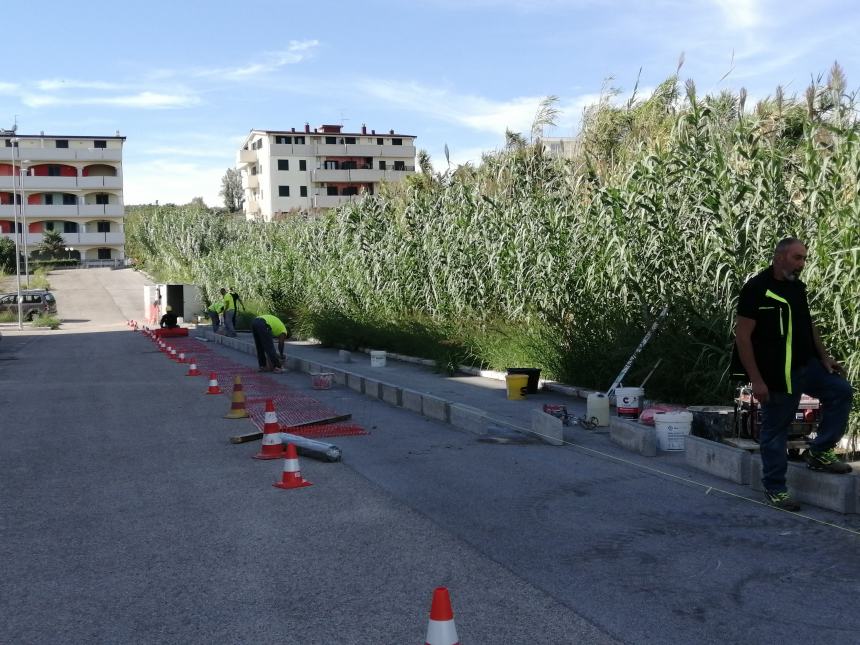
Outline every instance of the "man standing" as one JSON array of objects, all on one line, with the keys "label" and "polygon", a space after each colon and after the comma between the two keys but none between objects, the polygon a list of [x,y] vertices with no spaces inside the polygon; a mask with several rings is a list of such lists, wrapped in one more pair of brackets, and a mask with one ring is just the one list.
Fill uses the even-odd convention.
[{"label": "man standing", "polygon": [[220,327],[220,314],[224,308],[224,304],[223,300],[218,300],[216,299],[207,310],[212,324],[213,333],[217,334]]},{"label": "man standing", "polygon": [[223,287],[220,290],[223,300],[224,307],[223,314],[223,320],[227,337],[236,337],[237,335],[234,328],[233,315],[235,311],[235,303],[231,294]]},{"label": "man standing", "polygon": [[837,458],[834,449],[845,431],[853,397],[852,387],[840,374],[844,368],[825,350],[809,311],[805,284],[798,279],[807,259],[807,249],[799,239],[788,237],[779,242],[775,248],[772,265],[749,280],[742,288],[737,308],[735,352],[732,373],[738,376],[746,376],[751,383],[753,394],[761,406],[760,448],[765,492],[769,503],[784,510],[797,511],[801,506],[788,495],[786,483],[788,433],[802,393],[817,397],[822,405],[822,415],[818,430],[805,455],[809,468],[838,474],[850,473],[851,467]]},{"label": "man standing", "polygon": [[[272,371],[276,373],[282,373],[280,358],[284,356],[284,344],[288,334],[284,323],[274,316],[265,314],[257,317],[250,323],[256,349],[260,371]],[[278,353],[275,352],[274,338],[278,338]]]}]

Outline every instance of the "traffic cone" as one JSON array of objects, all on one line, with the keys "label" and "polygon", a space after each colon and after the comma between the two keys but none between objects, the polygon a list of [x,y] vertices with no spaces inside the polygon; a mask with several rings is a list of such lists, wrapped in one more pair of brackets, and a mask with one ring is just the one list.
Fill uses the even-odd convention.
[{"label": "traffic cone", "polygon": [[179,353],[178,362],[184,364],[186,361],[185,353],[183,352],[181,352]]},{"label": "traffic cone", "polygon": [[305,480],[301,477],[299,466],[299,462],[295,446],[288,442],[284,455],[284,459],[282,481],[274,483],[272,486],[283,489],[292,489],[304,487],[313,485],[312,483]]},{"label": "traffic cone", "polygon": [[224,418],[235,419],[247,418],[249,415],[245,406],[245,397],[240,375],[236,375],[234,381],[233,391],[230,410]]},{"label": "traffic cone", "polygon": [[221,395],[222,391],[219,386],[215,372],[210,372],[208,388],[206,394],[211,395]]},{"label": "traffic cone", "polygon": [[444,587],[439,587],[434,590],[425,642],[425,645],[459,645],[448,589]]},{"label": "traffic cone", "polygon": [[189,369],[185,376],[198,376],[202,374],[197,368],[194,357],[190,357],[189,362]]},{"label": "traffic cone", "polygon": [[171,347],[169,356],[171,360],[176,361],[177,361],[177,354],[176,349]]},{"label": "traffic cone", "polygon": [[260,452],[253,456],[253,458],[264,460],[280,458],[284,456],[284,448],[280,436],[280,428],[272,399],[267,399],[266,403],[262,442],[262,447]]}]

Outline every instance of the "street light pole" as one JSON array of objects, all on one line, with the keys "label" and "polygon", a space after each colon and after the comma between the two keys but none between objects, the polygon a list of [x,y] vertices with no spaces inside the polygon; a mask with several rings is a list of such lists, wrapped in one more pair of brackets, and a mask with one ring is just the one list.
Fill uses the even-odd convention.
[{"label": "street light pole", "polygon": [[13,210],[15,234],[16,285],[17,293],[18,315],[18,326],[19,330],[23,330],[23,307],[21,291],[20,268],[19,220],[18,215],[19,205],[17,187],[17,173],[16,166],[18,146],[18,137],[11,138],[13,146],[12,162],[13,196]]},{"label": "street light pole", "polygon": [[22,234],[24,262],[26,281],[26,285],[29,290],[30,286],[30,276],[28,254],[29,256],[27,236],[28,238],[28,228],[26,216],[26,198],[24,177],[27,171],[24,167],[24,163],[28,163],[28,161],[21,162],[19,153],[19,162],[20,182],[21,202],[22,224],[23,231]]}]

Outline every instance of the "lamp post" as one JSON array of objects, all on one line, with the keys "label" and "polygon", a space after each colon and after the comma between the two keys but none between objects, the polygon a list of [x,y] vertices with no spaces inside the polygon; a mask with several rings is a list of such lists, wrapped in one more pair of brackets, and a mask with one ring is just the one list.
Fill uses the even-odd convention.
[{"label": "lamp post", "polygon": [[[30,277],[28,255],[29,255],[27,238],[28,236],[28,228],[26,216],[26,198],[24,180],[25,175],[30,171],[24,164],[29,164],[30,160],[20,160],[20,153],[18,153],[19,159],[20,184],[21,202],[22,228],[23,251],[24,259],[24,264],[26,280],[26,285],[29,290],[30,286]],[[14,150],[18,151],[17,145]]]},{"label": "lamp post", "polygon": [[18,312],[18,326],[19,330],[23,330],[23,307],[21,291],[20,268],[20,251],[19,236],[20,234],[18,212],[20,204],[18,197],[17,184],[17,173],[16,166],[18,146],[19,139],[16,136],[11,139],[13,146],[12,162],[13,196],[13,210],[15,234],[16,283]]}]

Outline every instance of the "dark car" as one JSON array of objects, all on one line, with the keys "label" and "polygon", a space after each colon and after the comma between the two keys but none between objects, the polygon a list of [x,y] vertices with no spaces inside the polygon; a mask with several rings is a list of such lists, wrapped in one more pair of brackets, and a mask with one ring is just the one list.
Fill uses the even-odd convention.
[{"label": "dark car", "polygon": [[[56,314],[57,310],[55,297],[50,291],[44,290],[21,290],[22,306],[22,315],[25,320],[32,321],[34,317],[42,315]],[[18,309],[17,300],[17,293],[8,293],[4,294],[0,294],[0,313],[11,312],[17,316]]]}]

